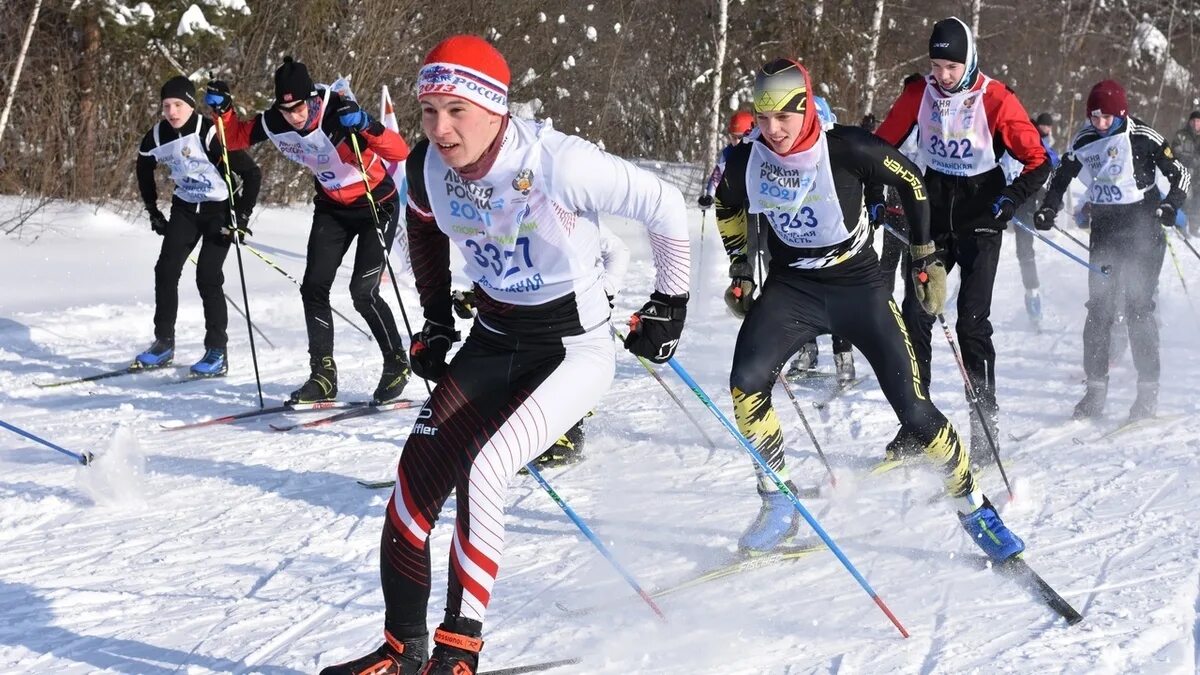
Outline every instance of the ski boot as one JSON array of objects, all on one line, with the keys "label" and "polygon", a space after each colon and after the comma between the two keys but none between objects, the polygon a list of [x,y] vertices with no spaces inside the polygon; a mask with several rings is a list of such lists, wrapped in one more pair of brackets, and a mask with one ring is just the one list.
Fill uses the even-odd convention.
[{"label": "ski boot", "polygon": [[1107,394],[1107,378],[1095,380],[1088,379],[1085,396],[1076,404],[1073,414],[1073,419],[1079,420],[1088,418],[1097,419],[1102,418]]},{"label": "ski boot", "polygon": [[847,352],[834,354],[834,360],[836,371],[836,375],[839,386],[846,386],[855,380],[856,375],[852,351]]},{"label": "ski boot", "polygon": [[156,338],[152,345],[143,352],[136,356],[132,367],[142,369],[162,368],[171,364],[174,354],[174,338]]},{"label": "ski boot", "polygon": [[1042,318],[1042,306],[1039,288],[1025,290],[1025,306],[1028,316],[1035,326],[1039,326]]},{"label": "ski boot", "polygon": [[192,376],[205,378],[214,377],[220,377],[226,375],[228,369],[227,356],[227,352],[225,348],[208,348],[201,360],[191,366],[190,371]]},{"label": "ski boot", "polygon": [[1024,542],[1007,528],[988,499],[984,497],[982,506],[969,514],[958,514],[961,524],[971,538],[996,565],[1024,552],[1025,547]]},{"label": "ski boot", "polygon": [[332,356],[310,357],[310,378],[299,388],[291,393],[287,404],[310,403],[335,400],[337,394],[337,368]]},{"label": "ski boot", "polygon": [[435,632],[434,637],[435,646],[429,660],[421,671],[419,675],[475,675],[478,669],[479,653],[484,643],[480,638],[482,627],[481,623],[475,620],[458,617],[448,617]]},{"label": "ski boot", "polygon": [[384,356],[384,364],[380,381],[373,395],[373,403],[383,403],[398,398],[406,385],[411,372],[408,360],[403,349],[392,354]]},{"label": "ski boot", "polygon": [[[760,484],[758,491],[762,504],[755,520],[739,539],[738,544],[739,552],[748,555],[764,554],[786,543],[798,533],[800,516],[788,496],[777,490],[764,491]],[[794,493],[796,489],[793,482],[789,481],[785,484]]]},{"label": "ski boot", "polygon": [[887,462],[905,462],[923,455],[925,444],[902,427],[897,433],[893,440],[888,443],[885,450],[885,457]]},{"label": "ski boot", "polygon": [[1137,396],[1129,412],[1128,424],[1155,417],[1156,413],[1159,385],[1155,382],[1138,382],[1137,387]]},{"label": "ski boot", "polygon": [[551,447],[536,458],[535,462],[539,468],[555,467],[575,463],[581,461],[584,441],[583,418],[555,442]]},{"label": "ski boot", "polygon": [[412,638],[398,639],[385,630],[384,632],[385,642],[374,652],[355,660],[324,668],[319,675],[419,675],[427,660],[428,648],[428,634],[423,634]]},{"label": "ski boot", "polygon": [[786,374],[786,378],[790,380],[802,379],[808,377],[814,373],[817,365],[818,348],[815,339],[803,345],[795,358]]}]

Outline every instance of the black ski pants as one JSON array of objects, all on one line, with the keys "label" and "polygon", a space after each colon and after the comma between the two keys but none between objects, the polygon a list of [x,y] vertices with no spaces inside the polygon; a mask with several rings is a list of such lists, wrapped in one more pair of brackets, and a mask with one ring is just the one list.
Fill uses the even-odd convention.
[{"label": "black ski pants", "polygon": [[395,319],[379,292],[386,256],[396,233],[398,210],[394,199],[378,203],[379,217],[385,228],[386,249],[381,245],[371,207],[355,208],[318,203],[315,209],[307,249],[307,263],[301,287],[309,345],[310,357],[333,356],[334,335],[330,294],[338,268],[357,237],[357,242],[349,289],[354,306],[367,323],[383,354],[387,356],[403,350]]},{"label": "black ski pants", "polygon": [[[1098,266],[1111,265],[1110,276],[1089,273],[1088,311],[1083,333],[1085,373],[1090,380],[1107,378],[1110,359],[1110,336],[1114,321],[1123,311],[1128,328],[1131,351],[1139,382],[1158,383],[1160,374],[1159,331],[1155,316],[1155,299],[1166,246],[1165,234],[1153,214],[1158,203],[1147,200],[1134,205],[1094,207],[1092,213],[1090,262]],[[1123,308],[1118,306],[1122,292],[1124,296]]]},{"label": "black ski pants", "polygon": [[736,339],[730,382],[736,420],[740,430],[761,451],[774,471],[784,471],[783,433],[772,405],[772,390],[783,364],[807,341],[819,334],[832,332],[848,339],[867,359],[906,435],[919,441],[945,474],[947,491],[955,498],[973,491],[975,482],[968,469],[968,455],[947,419],[930,400],[927,387],[920,380],[917,360],[899,310],[883,289],[877,273],[878,259],[870,248],[842,265],[864,268],[858,283],[818,281],[800,272],[771,270],[760,296],[746,316]]},{"label": "black ski pants", "polygon": [[201,243],[196,274],[196,283],[203,306],[206,329],[204,343],[205,348],[225,348],[227,344],[227,306],[223,291],[223,266],[230,244],[221,234],[221,229],[227,227],[229,220],[227,201],[194,204],[173,198],[167,231],[163,238],[158,259],[155,266],[155,301],[154,326],[156,339],[174,339],[179,300],[178,285],[182,270],[197,242]]}]

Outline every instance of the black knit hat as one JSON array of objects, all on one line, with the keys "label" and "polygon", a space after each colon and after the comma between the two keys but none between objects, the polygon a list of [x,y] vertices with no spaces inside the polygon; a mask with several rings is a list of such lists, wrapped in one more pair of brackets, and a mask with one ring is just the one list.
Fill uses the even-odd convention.
[{"label": "black knit hat", "polygon": [[1053,119],[1050,113],[1042,112],[1035,118],[1034,122],[1036,126],[1053,126],[1054,124]]},{"label": "black knit hat", "polygon": [[193,109],[196,105],[195,96],[195,88],[192,82],[186,77],[180,75],[169,79],[162,87],[160,91],[160,99],[163,100],[170,98],[182,100],[189,104]]},{"label": "black knit hat", "polygon": [[1200,119],[1200,110],[1193,110],[1189,116],[1188,120]]},{"label": "black knit hat", "polygon": [[316,89],[306,67],[303,63],[295,61],[288,55],[274,74],[275,92],[275,106],[287,105],[317,96]]}]

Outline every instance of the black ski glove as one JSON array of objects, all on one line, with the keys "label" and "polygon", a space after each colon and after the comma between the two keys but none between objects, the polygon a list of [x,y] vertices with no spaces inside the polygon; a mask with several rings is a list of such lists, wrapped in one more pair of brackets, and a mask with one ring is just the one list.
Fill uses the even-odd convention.
[{"label": "black ski glove", "polygon": [[1155,210],[1155,215],[1162,226],[1168,228],[1176,226],[1176,216],[1177,210],[1170,202],[1162,201]]},{"label": "black ski glove", "polygon": [[866,205],[868,218],[868,222],[871,227],[877,229],[882,226],[886,212],[885,204],[880,203]]},{"label": "black ski glove", "polygon": [[724,299],[729,310],[736,318],[744,318],[753,304],[756,285],[752,278],[753,274],[750,264],[744,262],[731,263],[729,273],[731,279],[730,286],[725,290]]},{"label": "black ski glove", "polygon": [[1012,219],[1016,211],[1016,204],[1014,200],[1006,194],[1001,194],[995,201],[992,206],[992,212],[994,219],[1002,224],[1001,229],[1007,228],[1007,222]]},{"label": "black ski glove", "polygon": [[165,236],[168,225],[168,220],[160,210],[155,206],[147,205],[147,211],[149,218],[152,231],[160,236]]},{"label": "black ski glove", "polygon": [[451,297],[452,307],[457,317],[466,320],[470,320],[475,316],[476,308],[476,300],[474,290],[468,290],[466,291],[456,291],[452,292]]},{"label": "black ski glove", "polygon": [[460,340],[461,336],[459,332],[450,327],[427,321],[423,330],[415,334],[409,350],[411,369],[417,376],[436,383],[445,374],[447,367],[446,357],[452,344]]},{"label": "black ski glove", "polygon": [[217,115],[222,115],[232,108],[232,97],[229,86],[226,82],[218,80],[211,80],[206,87],[205,102]]},{"label": "black ski glove", "polygon": [[689,298],[689,294],[675,295],[668,295],[655,291],[645,305],[630,317],[629,323],[630,331],[624,342],[624,347],[634,354],[648,359],[656,363],[664,363],[672,357],[677,347],[686,316],[686,306]]},{"label": "black ski glove", "polygon": [[1043,206],[1036,211],[1033,219],[1035,228],[1042,231],[1052,230],[1055,224],[1056,214],[1055,210],[1049,207]]}]

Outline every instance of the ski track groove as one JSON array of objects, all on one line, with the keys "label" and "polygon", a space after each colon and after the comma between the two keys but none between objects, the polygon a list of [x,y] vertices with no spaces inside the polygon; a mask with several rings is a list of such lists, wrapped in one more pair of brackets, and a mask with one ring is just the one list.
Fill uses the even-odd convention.
[{"label": "ski track groove", "polygon": [[1089,594],[1080,610],[1080,614],[1087,616],[1093,603],[1099,595],[1099,588],[1103,586],[1108,576],[1112,563],[1142,550],[1154,542],[1152,539],[1126,547],[1122,547],[1113,553],[1106,556],[1092,585],[1093,590]]},{"label": "ski track groove", "polygon": [[927,649],[919,671],[923,675],[930,675],[935,672],[938,661],[937,656],[945,646],[947,640],[940,635],[947,622],[947,611],[949,606],[950,588],[953,584],[953,582],[943,585],[938,607],[936,611]]},{"label": "ski track groove", "polygon": [[254,672],[253,668],[274,657],[317,625],[325,621],[332,613],[344,611],[346,607],[363,596],[377,592],[377,587],[368,583],[365,588],[352,591],[337,601],[320,607],[305,617],[300,619],[256,649],[239,660],[242,665],[235,673]]}]

